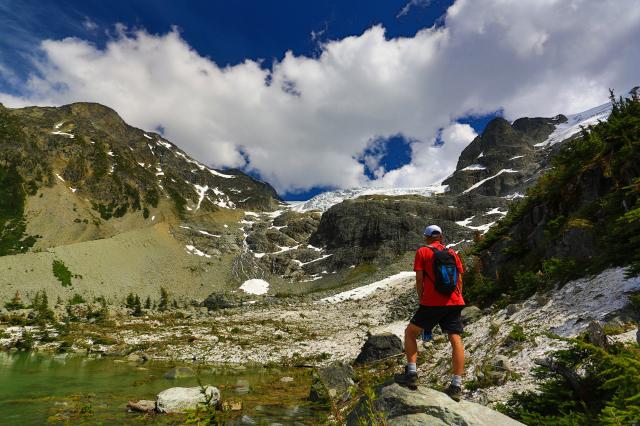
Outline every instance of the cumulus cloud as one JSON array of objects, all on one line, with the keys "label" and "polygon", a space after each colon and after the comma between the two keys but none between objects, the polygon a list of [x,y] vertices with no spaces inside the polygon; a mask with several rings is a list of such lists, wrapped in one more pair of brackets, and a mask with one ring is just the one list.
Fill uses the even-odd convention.
[{"label": "cumulus cloud", "polygon": [[[114,107],[129,123],[145,129],[164,128],[166,136],[200,160],[218,167],[246,167],[257,171],[281,191],[303,190],[315,186],[351,187],[365,185],[413,186],[438,182],[453,170],[460,150],[475,136],[471,128],[455,121],[470,114],[486,114],[502,108],[507,118],[577,112],[606,101],[609,87],[623,93],[636,83],[640,62],[640,11],[635,0],[602,1],[598,0],[457,0],[448,10],[442,26],[422,30],[412,37],[388,39],[382,26],[374,26],[362,34],[324,43],[317,57],[296,56],[289,52],[269,69],[250,59],[234,66],[222,67],[193,50],[175,29],[161,36],[120,28],[103,50],[81,39],[46,40],[36,65],[40,73],[27,79],[22,97],[0,94],[0,101],[10,106],[95,101]],[[374,140],[399,134],[413,141],[411,163],[399,169],[376,174],[377,180],[370,181],[357,157]]]}]

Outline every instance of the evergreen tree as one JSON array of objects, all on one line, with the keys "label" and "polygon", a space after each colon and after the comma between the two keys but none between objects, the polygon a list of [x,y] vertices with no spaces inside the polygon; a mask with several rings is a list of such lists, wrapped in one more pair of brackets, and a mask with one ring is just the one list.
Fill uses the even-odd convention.
[{"label": "evergreen tree", "polygon": [[147,296],[144,307],[146,309],[151,309],[151,300],[149,296]]},{"label": "evergreen tree", "polygon": [[169,305],[169,296],[167,291],[164,287],[160,287],[160,300],[158,305],[158,309],[161,311],[165,311],[168,309]]},{"label": "evergreen tree", "polygon": [[135,297],[134,304],[133,310],[134,308],[134,310],[132,314],[134,316],[139,317],[143,315],[140,298],[139,297],[137,294]]}]

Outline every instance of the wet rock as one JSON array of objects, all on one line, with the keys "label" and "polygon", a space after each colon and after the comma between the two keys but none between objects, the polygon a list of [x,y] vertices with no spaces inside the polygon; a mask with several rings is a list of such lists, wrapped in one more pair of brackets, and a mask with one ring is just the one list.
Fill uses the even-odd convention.
[{"label": "wet rock", "polygon": [[195,371],[189,367],[175,367],[170,370],[163,375],[167,379],[179,379],[184,378],[195,377],[196,375]]},{"label": "wet rock", "polygon": [[483,313],[481,309],[475,306],[467,306],[462,310],[461,315],[462,321],[464,325],[469,324],[475,322],[483,316]]},{"label": "wet rock", "polygon": [[150,413],[155,411],[156,407],[156,402],[151,400],[142,400],[138,401],[129,401],[126,407],[132,411],[138,412]]},{"label": "wet rock", "polygon": [[353,377],[354,373],[353,368],[349,365],[343,362],[332,362],[329,366],[315,370],[309,398],[312,402],[327,402],[331,400],[336,400],[342,403],[350,399],[351,395],[351,389],[354,385]]},{"label": "wet rock", "polygon": [[182,413],[187,411],[196,409],[200,405],[216,405],[220,399],[220,391],[216,388],[210,385],[202,387],[190,387],[192,388],[176,387],[170,388],[163,391],[158,394],[156,400],[156,408],[158,412],[165,413]]},{"label": "wet rock", "polygon": [[[513,426],[522,424],[500,413],[482,405],[464,400],[456,402],[443,393],[421,386],[414,390],[402,387],[396,383],[382,388],[372,406],[378,416],[383,415],[390,425],[408,425],[427,424],[442,425]],[[353,425],[362,424],[363,419],[367,424],[372,422],[369,406],[370,402],[363,398],[349,415],[347,419],[347,425]]]},{"label": "wet rock", "polygon": [[389,333],[385,333],[377,335],[371,335],[367,340],[363,346],[360,353],[356,359],[354,364],[363,364],[375,361],[402,353],[403,349],[402,341],[396,335]]}]

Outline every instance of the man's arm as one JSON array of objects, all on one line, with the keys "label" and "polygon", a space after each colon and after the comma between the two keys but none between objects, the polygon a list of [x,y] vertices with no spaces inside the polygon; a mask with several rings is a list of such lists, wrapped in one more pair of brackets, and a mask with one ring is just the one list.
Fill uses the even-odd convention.
[{"label": "man's arm", "polygon": [[423,290],[423,279],[424,273],[421,269],[414,272],[416,272],[416,289],[419,300],[422,296]]}]

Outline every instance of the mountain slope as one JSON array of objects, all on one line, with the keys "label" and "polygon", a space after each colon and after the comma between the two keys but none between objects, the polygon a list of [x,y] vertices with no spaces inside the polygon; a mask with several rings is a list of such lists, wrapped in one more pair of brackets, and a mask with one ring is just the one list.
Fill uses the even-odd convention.
[{"label": "mountain slope", "polygon": [[546,286],[580,276],[586,272],[598,272],[609,266],[627,265],[634,263],[637,271],[640,257],[640,171],[640,103],[637,95],[634,91],[631,98],[614,102],[609,119],[583,131],[580,137],[570,140],[552,160],[553,169],[544,175],[528,193],[528,197],[510,210],[508,215],[491,230],[476,249],[480,262],[477,267],[476,290],[483,292],[486,301],[494,300],[501,294],[512,300],[528,296],[538,290],[545,290]]}]

